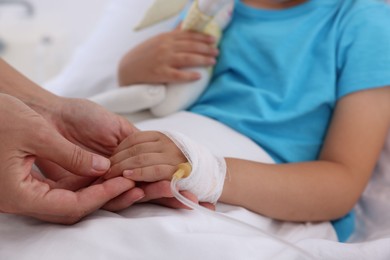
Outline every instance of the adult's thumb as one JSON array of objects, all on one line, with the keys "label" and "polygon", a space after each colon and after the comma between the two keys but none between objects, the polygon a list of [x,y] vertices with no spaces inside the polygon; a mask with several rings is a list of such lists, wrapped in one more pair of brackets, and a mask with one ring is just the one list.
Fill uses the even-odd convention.
[{"label": "adult's thumb", "polygon": [[53,131],[45,136],[45,141],[35,145],[35,155],[40,158],[46,159],[55,163],[74,174],[82,176],[100,176],[107,172],[110,167],[110,160],[102,156],[87,151],[65,139],[63,136],[53,129]]}]

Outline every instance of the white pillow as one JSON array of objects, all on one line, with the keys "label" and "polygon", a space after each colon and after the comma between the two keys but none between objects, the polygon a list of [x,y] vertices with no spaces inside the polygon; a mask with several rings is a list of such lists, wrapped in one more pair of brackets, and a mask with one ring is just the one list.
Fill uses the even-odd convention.
[{"label": "white pillow", "polygon": [[[69,63],[59,75],[44,85],[46,89],[60,96],[86,98],[106,91],[118,89],[117,76],[117,68],[120,60],[129,49],[158,33],[172,30],[178,17],[175,17],[143,30],[136,32],[133,30],[143,17],[145,13],[154,1],[152,0],[112,0],[108,5],[103,16],[85,43],[80,46],[75,52]],[[143,104],[139,99],[138,103]]]},{"label": "white pillow", "polygon": [[356,226],[356,231],[352,239],[353,242],[358,242],[377,239],[387,237],[390,232],[390,152],[390,130],[387,137],[387,140],[370,182],[365,190],[359,203],[356,208],[357,221]]},{"label": "white pillow", "polygon": [[[164,116],[189,107],[199,96],[207,86],[210,78],[210,72],[206,67],[188,68],[197,72],[202,76],[199,80],[190,82],[170,84],[166,89],[164,85],[135,85],[120,89],[117,82],[117,67],[121,58],[129,49],[153,36],[173,29],[181,14],[180,10],[185,10],[185,6],[189,6],[192,1],[187,0],[165,1],[167,0],[131,1],[116,0],[111,2],[103,18],[85,44],[80,47],[67,67],[58,77],[44,85],[47,89],[61,96],[87,98],[99,104],[116,113],[127,114],[150,109],[152,116]],[[221,6],[212,17],[212,31],[218,35],[216,28],[222,29],[227,25],[231,18],[232,9],[234,4],[234,0],[216,0],[208,2],[210,0],[203,0],[207,5],[212,4]],[[177,8],[166,8],[166,12],[171,14],[178,13],[170,19],[138,31],[134,30],[147,13],[151,14],[153,9],[162,5],[166,6],[175,4]],[[190,13],[196,16],[200,12],[195,7]]]}]

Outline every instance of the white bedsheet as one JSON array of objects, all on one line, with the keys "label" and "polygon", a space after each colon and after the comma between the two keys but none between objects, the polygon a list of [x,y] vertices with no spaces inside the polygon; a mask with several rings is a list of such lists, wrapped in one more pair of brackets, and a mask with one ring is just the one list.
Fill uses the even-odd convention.
[{"label": "white bedsheet", "polygon": [[[45,223],[28,218],[4,214],[0,215],[0,259],[39,259],[43,260],[60,259],[202,259],[306,259],[294,251],[275,241],[260,234],[256,231],[206,216],[194,211],[170,209],[155,205],[146,204],[134,206],[117,213],[113,213],[101,210],[72,226],[64,226]],[[387,200],[390,195],[388,187],[389,177],[379,170],[386,168],[378,168],[377,174],[371,183],[358,207],[358,217],[359,229],[354,238],[356,243],[337,243],[335,233],[330,223],[300,224],[274,221],[239,207],[218,204],[217,210],[239,220],[244,221],[291,242],[308,251],[318,259],[389,259],[390,255],[389,208]],[[270,162],[270,158],[266,154],[247,138],[212,120],[183,112],[168,118],[148,121],[137,125],[142,129],[168,129],[174,126],[176,130],[183,132],[198,141],[208,146],[216,153],[223,155]],[[385,150],[383,159],[388,155],[389,150]]]}]

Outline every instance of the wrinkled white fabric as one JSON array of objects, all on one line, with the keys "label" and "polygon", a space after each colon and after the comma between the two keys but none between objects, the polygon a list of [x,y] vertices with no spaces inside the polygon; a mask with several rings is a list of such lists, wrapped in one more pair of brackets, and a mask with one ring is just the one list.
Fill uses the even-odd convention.
[{"label": "wrinkled white fabric", "polygon": [[[74,226],[55,225],[12,215],[0,214],[0,259],[27,260],[38,258],[42,260],[74,260],[97,259],[107,260],[150,259],[173,260],[171,259],[204,260],[222,259],[227,260],[243,259],[247,260],[272,259],[304,259],[288,250],[284,256],[276,255],[286,247],[248,230],[244,230],[230,223],[214,219],[194,211],[172,209],[150,204],[140,204],[114,214],[101,209]],[[364,203],[360,202],[357,217],[358,237],[351,243],[339,243],[330,222],[316,223],[299,223],[283,222],[267,218],[240,207],[217,203],[217,211],[255,226],[292,242],[315,255],[317,259],[335,260],[342,259],[364,260],[369,259],[388,260],[390,255],[389,205],[390,191],[390,162],[390,131],[387,143],[373,179],[363,197]],[[214,120],[186,112],[182,112],[166,118],[150,120],[137,124],[138,129],[168,131],[175,129],[206,147],[216,155],[272,163],[272,159],[259,147],[248,138]]]},{"label": "wrinkled white fabric", "polygon": [[[119,62],[125,53],[142,42],[160,33],[171,31],[174,27],[177,20],[177,16],[162,22],[144,30],[138,31],[132,30],[142,19],[149,7],[153,4],[154,0],[110,0],[101,18],[97,22],[96,26],[87,38],[85,42],[76,49],[69,62],[62,72],[44,85],[46,89],[58,95],[68,97],[89,98],[107,91],[116,91],[117,96],[123,96],[120,90],[117,80],[117,70]],[[104,98],[100,96],[98,100],[108,107],[112,104],[111,98],[113,93]],[[149,90],[146,86],[143,94],[139,96],[139,104],[144,97],[151,99],[148,96]],[[138,90],[134,94],[135,96],[142,91]],[[118,101],[115,108],[120,105]],[[133,113],[134,109],[128,111]]]},{"label": "wrinkled white fabric", "polygon": [[216,156],[210,152],[207,148],[201,145],[182,134],[177,132],[166,132],[162,132],[174,142],[186,157],[192,168],[191,174],[187,177],[182,179],[178,182],[178,186],[179,190],[186,190],[191,192],[196,195],[199,201],[204,202],[216,203],[221,195],[222,194],[226,173],[226,164],[224,158]]}]

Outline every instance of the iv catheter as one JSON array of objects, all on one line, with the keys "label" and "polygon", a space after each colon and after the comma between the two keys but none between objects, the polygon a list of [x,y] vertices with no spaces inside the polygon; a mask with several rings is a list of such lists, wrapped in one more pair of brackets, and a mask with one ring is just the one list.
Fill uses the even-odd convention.
[{"label": "iv catheter", "polygon": [[278,237],[250,224],[243,222],[218,212],[215,212],[199,205],[191,201],[182,195],[180,193],[177,188],[177,185],[180,180],[187,177],[191,174],[192,168],[189,162],[178,165],[178,169],[173,175],[171,182],[171,190],[175,198],[188,207],[211,217],[220,219],[230,223],[234,225],[238,225],[244,228],[249,229],[252,231],[254,230],[260,233],[264,236],[268,237],[279,243],[283,244],[297,252],[301,255],[308,259],[315,259],[313,255],[299,247],[293,244]]}]

